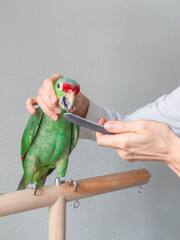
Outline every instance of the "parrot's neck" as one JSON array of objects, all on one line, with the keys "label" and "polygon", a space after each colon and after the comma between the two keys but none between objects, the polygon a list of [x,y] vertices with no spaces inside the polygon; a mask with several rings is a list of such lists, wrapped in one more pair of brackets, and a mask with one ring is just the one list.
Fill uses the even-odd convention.
[{"label": "parrot's neck", "polygon": [[55,121],[51,120],[48,116],[44,114],[44,116],[46,123],[49,127],[52,126],[55,128],[57,127],[58,129],[60,124],[61,125],[63,124],[61,123],[66,124],[70,124],[70,122],[69,122],[63,118],[64,113],[66,113],[66,112],[63,108],[63,111],[61,108],[61,115],[60,113],[58,118],[57,121]]}]

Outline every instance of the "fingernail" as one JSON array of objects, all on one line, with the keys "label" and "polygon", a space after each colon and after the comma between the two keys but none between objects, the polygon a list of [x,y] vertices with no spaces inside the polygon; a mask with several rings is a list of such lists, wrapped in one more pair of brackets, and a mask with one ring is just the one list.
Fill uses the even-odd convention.
[{"label": "fingernail", "polygon": [[55,121],[59,118],[57,116],[52,114],[51,117],[52,120]]},{"label": "fingernail", "polygon": [[114,128],[114,124],[112,123],[108,123],[108,122],[104,124],[105,129],[112,130]]},{"label": "fingernail", "polygon": [[33,116],[35,114],[35,110],[33,109],[31,109],[30,112]]},{"label": "fingernail", "polygon": [[54,111],[55,113],[60,114],[61,112],[60,108],[55,108]]},{"label": "fingernail", "polygon": [[70,111],[71,113],[75,112],[76,108],[77,107],[72,107]]},{"label": "fingernail", "polygon": [[53,96],[51,96],[50,99],[52,103],[55,103],[56,101],[55,97]]}]

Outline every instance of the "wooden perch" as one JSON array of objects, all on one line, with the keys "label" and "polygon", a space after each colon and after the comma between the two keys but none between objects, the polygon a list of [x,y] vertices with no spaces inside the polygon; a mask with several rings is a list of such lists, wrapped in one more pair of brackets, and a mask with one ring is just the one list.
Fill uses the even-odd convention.
[{"label": "wooden perch", "polygon": [[74,186],[69,186],[69,184],[65,183],[60,186],[48,186],[40,188],[35,196],[33,195],[34,191],[33,189],[28,189],[14,192],[0,195],[0,217],[35,209],[51,206],[61,197],[64,197],[67,202],[89,197],[114,191],[127,188],[145,184],[149,181],[150,177],[150,173],[145,169],[137,170],[119,173],[97,177],[79,180],[77,181],[78,185],[78,188],[76,192],[74,192]]}]

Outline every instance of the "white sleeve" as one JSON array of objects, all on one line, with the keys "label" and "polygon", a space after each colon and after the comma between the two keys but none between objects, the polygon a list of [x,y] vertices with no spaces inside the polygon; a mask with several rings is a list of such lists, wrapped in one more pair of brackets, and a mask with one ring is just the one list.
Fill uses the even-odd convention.
[{"label": "white sleeve", "polygon": [[[108,109],[98,105],[92,101],[90,101],[89,109],[87,114],[86,119],[96,122],[98,122],[100,118],[104,117],[107,121],[110,120],[131,121],[143,119],[146,120],[153,120],[167,123],[172,129],[176,134],[180,135],[180,87],[174,90],[174,91],[167,95],[163,95],[163,96],[159,98],[154,102],[145,106],[145,107],[141,108],[134,112],[128,115],[123,116],[121,115],[117,112],[113,110]],[[96,137],[95,132],[81,127],[80,130],[80,138],[84,139],[95,140],[96,140]]]}]

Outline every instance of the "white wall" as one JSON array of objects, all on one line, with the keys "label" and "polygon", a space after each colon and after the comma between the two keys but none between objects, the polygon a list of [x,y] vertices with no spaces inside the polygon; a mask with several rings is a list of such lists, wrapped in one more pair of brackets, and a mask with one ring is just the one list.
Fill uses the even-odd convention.
[{"label": "white wall", "polygon": [[[18,185],[22,172],[20,157],[20,140],[29,115],[26,111],[25,105],[26,97],[35,96],[44,79],[54,73],[58,72],[79,82],[83,93],[101,105],[118,110],[121,114],[127,114],[152,101],[163,94],[168,93],[179,85],[180,67],[180,2],[173,0],[143,0],[98,0],[94,1],[70,0],[60,0],[49,1],[45,0],[13,1],[1,0],[0,5],[0,154],[0,192],[14,191]],[[80,240],[98,239],[129,240],[160,240],[179,239],[180,231],[180,186],[179,179],[165,164],[155,163],[128,163],[123,160],[111,149],[101,148],[94,142],[80,140],[76,148],[71,155],[67,176],[77,179],[146,167],[151,173],[151,181],[144,188],[143,194],[138,194],[137,188],[125,190],[80,201],[80,206],[76,211],[70,202],[67,209],[67,239]],[[0,219],[0,239],[11,239],[16,240],[27,239],[32,240],[47,239],[48,225],[48,209],[39,210],[7,217]],[[47,184],[52,184],[56,173],[48,178]]]}]

